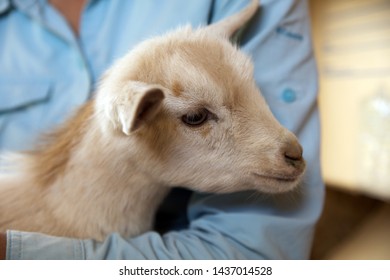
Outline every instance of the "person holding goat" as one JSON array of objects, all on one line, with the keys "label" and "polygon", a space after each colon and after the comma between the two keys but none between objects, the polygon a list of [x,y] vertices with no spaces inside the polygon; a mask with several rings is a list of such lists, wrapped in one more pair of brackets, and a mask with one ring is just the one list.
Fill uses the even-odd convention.
[{"label": "person holding goat", "polygon": [[[287,3],[274,1],[262,3],[259,10],[244,29],[238,34],[241,49],[250,55],[254,63],[254,78],[274,114],[281,124],[297,135],[303,147],[304,157],[308,163],[306,174],[298,191],[281,195],[266,195],[249,191],[217,195],[213,189],[197,192],[174,190],[161,205],[154,229],[149,229],[134,237],[113,233],[101,238],[75,239],[11,230],[7,232],[7,258],[44,259],[95,259],[110,258],[146,259],[267,258],[308,258],[314,225],[322,208],[323,186],[319,170],[318,148],[318,113],[316,107],[316,72],[312,54],[306,2]],[[190,22],[194,27],[216,22],[241,10],[248,5],[248,1],[185,2],[181,1],[165,3],[157,1],[154,5],[135,2],[90,1],[81,6],[79,1],[63,6],[60,1],[38,2],[32,1],[28,6],[16,1],[3,1],[1,13],[0,35],[5,43],[0,55],[5,62],[0,69],[2,77],[10,78],[1,83],[4,87],[0,92],[2,103],[0,107],[1,151],[18,151],[32,148],[34,136],[61,122],[75,107],[80,106],[90,98],[99,77],[117,58],[121,57],[140,40],[161,34],[173,28]],[[170,78],[165,87],[152,87],[152,97],[144,102],[135,120],[148,121],[167,89],[175,96],[185,96],[192,83]],[[223,113],[216,114],[213,108],[205,105],[195,111],[180,113],[180,121],[190,126],[203,124],[206,117],[211,123],[222,123]],[[294,148],[282,148],[283,161],[301,172],[302,152],[295,140],[287,140]],[[127,122],[116,108],[113,120],[119,120],[117,132],[126,135],[139,127],[139,122]],[[289,177],[277,178],[278,186],[281,182],[294,180],[291,170]],[[275,183],[276,177],[271,179],[260,185],[270,188]],[[215,163],[227,172],[227,167],[215,157]],[[205,136],[211,132],[206,126],[199,126]],[[100,85],[105,86],[112,78],[105,76]],[[258,105],[260,113],[263,105],[256,101],[248,107]],[[172,209],[172,201],[184,202]],[[22,39],[32,42],[21,46]],[[225,187],[216,179],[219,188]],[[175,13],[175,18],[166,16]],[[209,175],[206,181],[212,181]]]}]

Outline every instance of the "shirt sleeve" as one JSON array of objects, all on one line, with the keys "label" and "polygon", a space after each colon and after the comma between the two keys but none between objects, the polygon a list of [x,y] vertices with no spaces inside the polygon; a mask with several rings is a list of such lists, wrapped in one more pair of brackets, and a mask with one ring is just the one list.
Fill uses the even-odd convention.
[{"label": "shirt sleeve", "polygon": [[[311,42],[308,9],[306,1],[264,0],[261,4],[261,9],[245,30],[241,33],[240,42],[242,49],[251,56],[255,64],[255,78],[272,111],[279,121],[298,136],[304,149],[304,154],[308,168],[302,184],[299,189],[289,193],[277,195],[270,195],[251,192],[243,192],[225,195],[205,194],[193,194],[188,205],[187,212],[189,227],[183,230],[169,231],[164,234],[148,232],[137,237],[127,239],[113,233],[103,242],[46,236],[42,234],[8,231],[7,259],[305,259],[309,256],[315,224],[320,215],[323,203],[324,189],[320,171],[319,154],[319,120],[316,100],[317,96],[317,75]],[[220,1],[215,1],[211,21],[216,21],[233,13],[245,6],[244,1]]]}]

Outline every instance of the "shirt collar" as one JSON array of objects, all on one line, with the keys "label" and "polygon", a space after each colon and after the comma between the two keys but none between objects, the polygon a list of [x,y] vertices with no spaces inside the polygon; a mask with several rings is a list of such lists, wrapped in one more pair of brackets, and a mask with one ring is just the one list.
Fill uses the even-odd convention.
[{"label": "shirt collar", "polygon": [[30,15],[35,15],[39,13],[41,5],[39,4],[42,4],[40,0],[0,0],[0,15],[4,14],[11,10],[12,9],[16,9],[21,10],[21,11]]},{"label": "shirt collar", "polygon": [[[37,15],[42,8],[43,4],[47,4],[47,0],[0,0],[0,15],[1,15],[7,12],[13,8],[17,8],[28,14],[33,15]],[[98,0],[88,0],[86,5],[88,6],[89,5]]]},{"label": "shirt collar", "polygon": [[1,16],[4,12],[5,13],[10,10],[11,6],[10,0],[0,0],[0,14]]}]

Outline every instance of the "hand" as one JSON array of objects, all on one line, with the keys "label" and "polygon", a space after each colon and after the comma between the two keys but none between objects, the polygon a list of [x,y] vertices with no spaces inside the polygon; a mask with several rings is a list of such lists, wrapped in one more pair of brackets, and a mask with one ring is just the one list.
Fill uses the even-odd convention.
[{"label": "hand", "polygon": [[7,239],[7,235],[4,233],[0,233],[0,260],[5,260],[6,258]]}]

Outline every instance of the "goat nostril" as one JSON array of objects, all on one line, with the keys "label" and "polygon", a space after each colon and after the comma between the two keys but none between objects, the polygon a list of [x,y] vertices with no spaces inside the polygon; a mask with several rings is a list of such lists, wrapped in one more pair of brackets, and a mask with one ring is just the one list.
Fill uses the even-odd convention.
[{"label": "goat nostril", "polygon": [[302,156],[298,157],[299,156],[295,156],[293,157],[286,154],[285,153],[285,157],[286,161],[300,161],[302,158]]},{"label": "goat nostril", "polygon": [[301,146],[297,143],[298,144],[290,144],[287,148],[284,153],[284,156],[287,161],[298,161],[302,160],[302,155],[303,151]]}]

